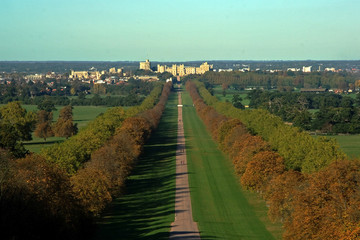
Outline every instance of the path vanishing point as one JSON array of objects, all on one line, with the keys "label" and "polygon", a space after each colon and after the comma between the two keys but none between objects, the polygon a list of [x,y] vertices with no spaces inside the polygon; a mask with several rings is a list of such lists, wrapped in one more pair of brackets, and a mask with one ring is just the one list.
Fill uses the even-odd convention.
[{"label": "path vanishing point", "polygon": [[171,226],[170,237],[171,240],[178,239],[200,239],[200,234],[198,228],[197,223],[193,221],[191,203],[190,192],[188,180],[188,175],[186,154],[185,141],[182,113],[182,104],[181,93],[179,90],[178,95],[178,134],[177,139],[176,162],[176,183],[175,206],[175,219]]}]

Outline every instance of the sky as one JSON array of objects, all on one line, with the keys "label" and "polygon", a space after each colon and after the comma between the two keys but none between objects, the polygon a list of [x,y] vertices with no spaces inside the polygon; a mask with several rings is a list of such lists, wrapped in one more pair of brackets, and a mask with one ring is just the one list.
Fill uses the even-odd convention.
[{"label": "sky", "polygon": [[147,59],[151,61],[233,60],[360,60],[360,0],[354,0],[197,0],[50,0],[0,0],[0,61],[137,61]]}]

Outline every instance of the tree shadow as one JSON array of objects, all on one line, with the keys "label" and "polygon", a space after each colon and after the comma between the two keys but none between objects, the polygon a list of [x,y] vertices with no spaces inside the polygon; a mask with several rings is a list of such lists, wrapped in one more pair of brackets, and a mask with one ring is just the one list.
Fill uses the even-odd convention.
[{"label": "tree shadow", "polygon": [[126,182],[126,186],[123,196],[114,200],[112,204],[104,211],[102,218],[99,222],[98,227],[98,233],[94,239],[168,239],[171,223],[174,219],[175,193],[175,156],[177,145],[177,133],[176,110],[166,110],[157,130],[147,142],[144,147],[142,156],[138,159],[131,175]]}]

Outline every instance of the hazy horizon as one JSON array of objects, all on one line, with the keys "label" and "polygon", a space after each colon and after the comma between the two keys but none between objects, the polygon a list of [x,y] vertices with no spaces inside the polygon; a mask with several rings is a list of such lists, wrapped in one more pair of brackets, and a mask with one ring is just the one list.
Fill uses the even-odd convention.
[{"label": "hazy horizon", "polygon": [[267,1],[263,0],[245,1],[230,0],[226,1],[213,0],[203,1],[177,0],[170,1],[162,0],[147,1],[143,0],[105,0],[101,1],[89,0],[67,0],[59,1],[33,0],[3,0],[0,9],[0,21],[5,24],[0,25],[0,61],[142,61],[147,58],[154,62],[166,62],[209,61],[319,61],[360,60],[360,32],[355,29],[360,21],[360,2],[353,0],[322,0],[312,1],[308,0],[292,2],[281,0]]}]

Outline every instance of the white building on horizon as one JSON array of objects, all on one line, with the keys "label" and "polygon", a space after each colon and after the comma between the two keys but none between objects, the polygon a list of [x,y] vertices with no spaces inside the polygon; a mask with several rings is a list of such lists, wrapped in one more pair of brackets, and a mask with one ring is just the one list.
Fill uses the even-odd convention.
[{"label": "white building on horizon", "polygon": [[302,71],[305,72],[311,72],[312,66],[303,66]]}]

